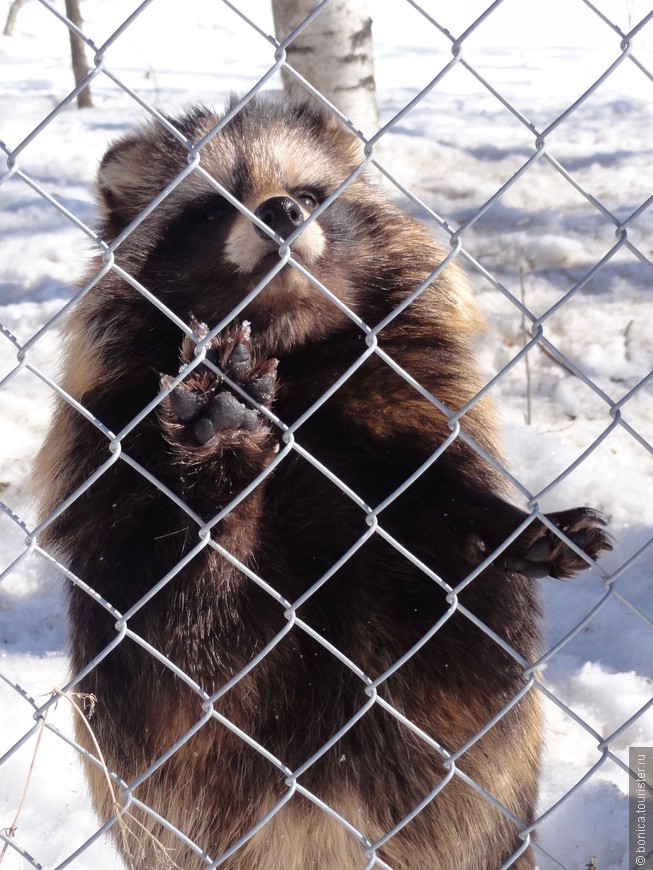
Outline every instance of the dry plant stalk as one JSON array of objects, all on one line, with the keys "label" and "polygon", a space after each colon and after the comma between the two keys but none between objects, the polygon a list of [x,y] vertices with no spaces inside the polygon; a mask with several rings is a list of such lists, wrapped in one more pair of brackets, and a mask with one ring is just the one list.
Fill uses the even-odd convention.
[{"label": "dry plant stalk", "polygon": [[[36,744],[21,797],[12,823],[9,827],[4,829],[4,833],[10,838],[13,838],[17,829],[17,823],[24,804],[34,768],[36,759],[40,746],[45,726],[50,709],[49,707],[43,716],[39,730]],[[9,845],[6,841],[0,853],[0,864],[2,863]]]},{"label": "dry plant stalk", "polygon": [[[146,836],[150,837],[158,857],[160,867],[169,870],[183,870],[172,858],[167,848],[132,814],[125,811],[117,798],[108,768],[92,728],[84,711],[78,701],[90,706],[92,711],[97,701],[96,696],[83,693],[64,692],[54,687],[50,697],[62,698],[68,701],[83,723],[88,732],[105,777],[115,818],[118,825],[126,852],[131,855],[131,850],[127,845],[130,837],[139,844],[137,835],[129,828],[124,819],[125,814]],[[48,708],[43,715],[25,784],[12,824],[3,830],[10,839],[15,836],[18,820],[26,798],[49,713],[52,708]],[[6,841],[0,853],[0,865],[5,856],[9,845]],[[134,864],[130,863],[130,870],[134,870]],[[53,706],[56,710],[57,703]]]},{"label": "dry plant stalk", "polygon": [[[157,839],[133,814],[124,811],[122,804],[118,801],[110,775],[109,770],[88,718],[74,698],[80,698],[94,706],[97,700],[95,696],[76,693],[63,693],[56,689],[52,693],[68,700],[80,718],[89,734],[106,780],[113,810],[126,853],[131,855],[131,850],[127,844],[130,837],[139,845],[139,840],[135,833],[127,826],[124,819],[125,815],[151,839],[161,867],[171,870],[182,870],[171,857],[168,850]],[[135,866],[130,862],[130,870]]]}]

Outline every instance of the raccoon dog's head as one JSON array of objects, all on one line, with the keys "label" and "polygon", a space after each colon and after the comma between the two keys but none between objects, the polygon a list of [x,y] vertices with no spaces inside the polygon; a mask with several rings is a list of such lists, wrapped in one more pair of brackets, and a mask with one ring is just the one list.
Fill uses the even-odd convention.
[{"label": "raccoon dog's head", "polygon": [[[368,270],[379,209],[378,197],[362,172],[325,211],[310,221],[312,213],[364,160],[361,142],[325,111],[309,103],[285,103],[273,98],[255,98],[199,149],[199,167],[273,231],[273,236],[240,210],[195,169],[188,171],[193,147],[209,135],[221,117],[202,108],[170,121],[186,140],[185,144],[157,123],[122,138],[105,155],[98,174],[103,216],[102,234],[105,241],[114,240],[185,169],[186,176],[116,248],[116,263],[185,320],[190,312],[213,326],[239,303],[279,264],[279,242],[299,230],[290,247],[293,261],[308,272],[346,304],[356,309],[357,270]],[[242,312],[259,334],[273,329],[272,339],[286,343],[327,334],[345,315],[292,263],[286,263]]]}]

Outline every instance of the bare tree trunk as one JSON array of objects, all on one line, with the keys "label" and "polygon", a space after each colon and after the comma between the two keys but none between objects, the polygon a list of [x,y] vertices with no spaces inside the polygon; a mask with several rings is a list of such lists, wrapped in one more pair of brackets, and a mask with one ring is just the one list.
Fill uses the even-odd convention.
[{"label": "bare tree trunk", "polygon": [[[73,31],[69,31],[70,37],[72,65],[76,86],[89,74],[89,67],[86,59],[84,43]],[[79,8],[78,0],[65,0],[66,17],[80,29],[82,25],[82,20]],[[86,87],[78,94],[77,99],[79,109],[92,107],[90,88]]]},{"label": "bare tree trunk", "polygon": [[[287,48],[287,62],[367,135],[375,133],[378,128],[378,114],[374,74],[371,23],[366,0],[333,0],[301,33]],[[318,0],[272,0],[276,37],[281,41],[311,13],[318,4]],[[283,76],[285,90],[290,93],[305,92],[292,76],[284,71]]]},{"label": "bare tree trunk", "polygon": [[3,34],[6,36],[13,36],[14,29],[17,16],[19,9],[27,0],[13,0],[10,6]]}]

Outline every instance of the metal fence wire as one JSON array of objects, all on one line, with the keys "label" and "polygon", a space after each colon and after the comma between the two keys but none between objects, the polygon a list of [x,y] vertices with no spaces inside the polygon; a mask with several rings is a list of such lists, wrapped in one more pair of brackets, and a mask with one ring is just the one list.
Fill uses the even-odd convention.
[{"label": "metal fence wire", "polygon": [[[493,397],[509,382],[524,395],[534,387],[526,386],[525,365],[530,362],[534,381],[544,366],[563,373],[573,385],[572,389],[591,399],[598,422],[577,454],[548,468],[549,459],[537,457],[538,449],[533,447],[533,461],[539,464],[536,487],[495,463],[498,472],[522,493],[531,512],[539,515],[541,502],[563,492],[565,507],[574,503],[573,475],[604,455],[601,451],[622,437],[637,456],[638,467],[650,463],[653,450],[651,440],[650,391],[653,375],[642,362],[638,376],[608,384],[596,375],[592,358],[574,352],[573,342],[558,341],[559,332],[548,327],[582,300],[581,324],[586,331],[601,329],[591,313],[607,303],[601,293],[592,292],[621,256],[628,258],[630,278],[650,291],[653,273],[649,235],[644,231],[653,195],[639,202],[621,201],[619,188],[608,193],[583,180],[583,174],[560,158],[556,146],[559,134],[575,135],[583,123],[583,106],[599,96],[623,66],[635,71],[653,90],[653,71],[638,48],[651,25],[653,10],[637,20],[630,20],[620,7],[618,11],[625,24],[616,26],[601,5],[582,0],[570,4],[570,16],[581,11],[602,27],[611,41],[611,60],[555,116],[539,127],[523,114],[513,97],[509,98],[485,67],[474,60],[474,52],[466,50],[490,17],[505,13],[509,0],[496,0],[461,32],[453,33],[441,22],[436,3],[407,2],[392,3],[392,16],[414,15],[415,25],[441,48],[449,50],[449,58],[433,69],[430,81],[399,105],[384,105],[381,93],[382,127],[365,142],[365,164],[376,168],[397,199],[422,216],[451,246],[451,257],[462,263],[479,290],[482,305],[489,307],[493,328],[505,316],[518,327],[512,344],[504,337],[500,367],[489,377],[478,398],[491,393]],[[377,852],[386,840],[407,826],[453,777],[465,777],[458,762],[468,747],[497,725],[495,720],[507,714],[526,692],[541,693],[551,722],[571,722],[580,735],[594,747],[594,759],[581,774],[565,779],[564,771],[570,761],[550,747],[545,757],[543,777],[553,783],[540,803],[536,822],[522,829],[523,849],[532,846],[539,867],[624,867],[627,798],[622,794],[623,816],[609,821],[613,828],[612,838],[623,842],[623,848],[610,855],[597,854],[597,864],[592,864],[592,853],[568,854],[556,849],[555,838],[538,838],[539,831],[570,817],[588,824],[594,813],[603,819],[598,801],[605,792],[593,786],[606,782],[606,771],[617,769],[625,784],[629,776],[627,744],[648,743],[653,733],[647,713],[653,704],[653,697],[639,697],[635,707],[621,710],[617,718],[589,717],[587,705],[578,707],[561,688],[562,682],[546,678],[569,652],[578,636],[593,638],[596,662],[628,642],[628,637],[606,631],[606,623],[616,612],[628,614],[626,623],[636,640],[644,674],[653,679],[653,674],[647,673],[653,650],[653,614],[646,593],[646,566],[653,543],[650,526],[629,512],[633,485],[628,470],[615,473],[616,487],[610,487],[610,503],[596,505],[609,513],[621,511],[623,531],[635,525],[640,531],[615,542],[615,551],[572,584],[582,583],[591,595],[582,599],[584,609],[580,612],[571,583],[567,588],[575,604],[570,606],[570,617],[547,634],[547,647],[536,665],[524,667],[525,689],[507,702],[499,717],[491,718],[469,743],[448,754],[410,721],[402,720],[415,739],[429,741],[441,753],[447,774],[443,782],[392,829],[376,842],[371,842],[347,820],[303,785],[302,774],[341,736],[340,732],[299,768],[291,771],[283,760],[275,757],[215,709],[216,696],[207,695],[190,677],[134,631],[130,621],[147,600],[173,581],[181,566],[176,566],[128,613],[119,612],[112,601],[103,599],[92,587],[92,578],[76,577],[41,543],[42,532],[53,520],[49,517],[36,527],[24,492],[29,488],[26,469],[21,465],[12,486],[5,487],[2,522],[10,554],[0,575],[0,588],[31,590],[38,597],[43,576],[55,573],[60,583],[76,584],[115,617],[115,637],[97,659],[86,664],[86,674],[113,648],[129,637],[172,671],[200,697],[204,713],[197,723],[134,781],[126,783],[115,777],[117,799],[125,812],[135,805],[149,811],[139,798],[139,789],[155,769],[180,749],[207,720],[219,716],[221,723],[263,756],[271,764],[276,765],[286,784],[283,796],[263,817],[222,855],[204,855],[202,849],[164,819],[157,819],[206,862],[207,867],[218,867],[248,842],[294,794],[300,794],[362,842],[368,867],[388,867]],[[79,828],[74,822],[67,828],[58,858],[45,860],[42,856],[44,837],[39,831],[55,829],[62,824],[60,806],[40,807],[35,818],[30,812],[39,787],[29,783],[32,776],[38,781],[38,770],[48,769],[48,754],[69,753],[77,757],[89,753],[74,741],[67,719],[63,725],[54,713],[69,703],[62,698],[72,692],[81,675],[74,674],[54,692],[51,685],[40,686],[45,696],[36,696],[33,681],[27,675],[30,659],[29,633],[33,630],[25,624],[26,641],[14,647],[20,655],[1,654],[0,675],[4,681],[2,703],[12,711],[0,748],[0,838],[4,844],[0,851],[8,867],[94,867],[99,848],[108,829],[117,822],[115,817],[104,820],[89,831],[87,821]],[[527,138],[530,144],[517,150],[520,162],[511,168],[504,183],[492,190],[484,179],[477,179],[482,196],[477,196],[475,205],[458,214],[458,220],[446,215],[452,200],[442,196],[443,210],[439,209],[437,180],[428,194],[419,187],[420,180],[397,171],[392,156],[394,136],[402,134],[431,98],[447,88],[450,77],[462,70],[474,80],[475,87],[490,106],[512,115],[520,142]],[[530,267],[527,258],[515,261],[508,242],[505,251],[494,255],[484,247],[484,219],[493,220],[499,206],[520,183],[532,183],[538,190],[542,180],[536,173],[546,165],[551,185],[573,189],[577,202],[582,203],[588,223],[598,221],[614,238],[589,267],[565,272],[568,288],[534,314],[527,295]],[[94,247],[102,255],[103,273],[118,268],[113,255],[123,238],[109,244],[97,237],[85,210],[77,208],[76,201],[53,193],[51,184],[30,168],[30,149],[56,119],[76,111],[73,102],[81,88],[109,82],[140,107],[143,115],[169,127],[160,107],[128,85],[124,78],[112,71],[112,51],[130,39],[130,28],[147,9],[153,23],[152,38],[157,39],[157,2],[147,0],[116,25],[112,35],[100,45],[92,37],[93,25],[79,29],[68,20],[57,3],[39,0],[41,14],[55,17],[64,35],[67,29],[81,37],[92,60],[89,76],[55,105],[20,141],[0,142],[5,158],[0,183],[18,197],[29,187],[30,202],[36,202],[45,214],[54,211],[74,228],[80,242]],[[198,522],[196,551],[208,546],[218,547],[222,555],[244,571],[250,582],[263,588],[283,606],[288,631],[316,632],[302,620],[301,606],[313,588],[297,601],[286,601],[279,591],[267,585],[266,580],[243,566],[213,540],[212,532],[224,518],[289,455],[297,451],[323,473],[367,514],[368,530],[365,537],[384,534],[382,506],[369,506],[328,468],[309,454],[295,434],[308,415],[313,414],[341,384],[340,380],[291,427],[269,413],[270,418],[283,432],[283,445],[277,457],[244,492],[235,494],[231,503],[209,523]],[[2,324],[3,366],[0,385],[9,400],[2,408],[16,408],[15,415],[20,418],[24,378],[37,379],[49,394],[71,402],[49,365],[42,361],[44,348],[56,346],[61,325],[86,293],[92,293],[98,276],[64,302],[48,309],[48,317],[26,338],[18,338],[11,326]],[[258,61],[267,67],[236,106],[235,112],[265,86],[281,87],[280,72],[285,68],[293,75],[284,51],[297,33],[292,33],[282,45],[259,24],[260,12],[254,5],[225,2],[211,6],[209,15],[231,21],[237,17],[239,26],[251,29],[261,37]],[[123,438],[164,398],[160,394],[132,420],[123,432],[116,434],[105,429],[101,420],[93,422],[105,433],[112,456],[72,498],[76,499],[115,463],[131,461],[121,450]],[[377,693],[377,682],[360,670],[342,651],[323,641],[325,649],[356,674],[366,690],[367,701],[344,727],[348,729],[375,704],[384,705],[391,716],[402,718],[401,714]],[[381,350],[375,339],[380,325],[360,323],[366,341],[361,342],[361,356],[354,367],[371,354],[376,354],[402,378],[408,377],[391,356]],[[500,159],[501,144],[493,144],[492,125],[485,123],[481,112],[475,133],[478,148],[484,147]],[[260,664],[285,634],[285,630],[264,647],[220,692],[224,692]],[[464,416],[449,413],[453,438],[465,438]],[[629,330],[651,331],[645,309],[634,312],[635,324],[629,323]],[[177,319],[162,301],[149,294],[146,288],[135,288],[177,323]],[[319,585],[328,584],[330,576],[355,552],[355,546],[319,580]],[[5,607],[11,618],[21,620],[19,609],[11,617],[13,591],[0,600],[0,611]],[[601,129],[596,132],[597,152],[587,154],[587,162],[606,160],[600,145]],[[507,812],[500,802],[477,784],[470,783],[502,812]],[[168,187],[145,209],[144,216],[152,212],[169,193]],[[326,98],[302,81],[303,85],[331,111],[336,111]],[[197,165],[202,153],[194,155],[189,152],[190,172],[202,172]],[[628,111],[637,111],[625,101],[624,129],[634,122]],[[163,484],[135,463],[136,473],[148,474],[151,484],[163,489]],[[578,409],[564,418],[565,425],[578,422]],[[93,421],[91,412],[77,403],[78,413]],[[452,608],[460,607],[454,590],[448,599]],[[639,141],[632,149],[650,150],[650,143]],[[448,191],[456,187],[456,177],[445,179]],[[406,551],[405,558],[422,567],[416,556]],[[520,848],[504,866],[513,864],[522,852]],[[584,493],[578,500],[593,500],[593,493]],[[14,623],[14,635],[21,637],[21,625]],[[581,816],[574,808],[579,800],[584,804]],[[600,824],[595,824],[597,842],[601,842]],[[401,486],[411,485],[422,469]],[[188,324],[180,324],[187,334],[193,334]],[[403,660],[395,662],[392,670],[402,668]],[[224,324],[210,324],[216,333]],[[489,334],[484,341],[496,341],[496,335]],[[46,754],[39,746],[41,741],[49,747]],[[316,15],[327,4],[316,4]],[[579,692],[590,692],[589,681]],[[374,18],[376,4],[372,1],[370,10]],[[5,639],[6,650],[14,649]],[[425,390],[418,382],[414,390]],[[554,784],[564,782],[562,790]]]}]

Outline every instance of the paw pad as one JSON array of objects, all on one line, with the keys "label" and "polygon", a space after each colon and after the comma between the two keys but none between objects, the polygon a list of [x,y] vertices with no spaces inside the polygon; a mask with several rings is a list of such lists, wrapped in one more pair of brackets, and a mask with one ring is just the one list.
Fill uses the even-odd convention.
[{"label": "paw pad", "polygon": [[[215,337],[206,349],[206,359],[220,371],[216,373],[212,368],[201,364],[183,381],[170,392],[168,408],[172,412],[171,423],[184,423],[198,445],[204,445],[219,433],[236,430],[253,431],[262,421],[260,413],[232,393],[223,379],[221,373],[240,386],[259,405],[271,404],[276,388],[277,359],[257,359],[252,348],[249,324],[243,324]],[[195,343],[186,338],[182,347],[182,362],[187,363],[193,358]],[[196,335],[206,334],[208,328],[200,324],[195,324]],[[164,377],[161,384],[168,386],[170,378]]]},{"label": "paw pad", "polygon": [[207,407],[205,415],[199,417],[193,424],[193,431],[199,443],[204,444],[218,432],[228,429],[239,429],[252,430],[256,428],[258,421],[258,413],[253,409],[248,408],[243,404],[231,393],[221,392],[212,398]]},{"label": "paw pad", "polygon": [[226,363],[225,370],[225,374],[235,380],[240,380],[246,377],[250,370],[252,365],[252,360],[250,352],[244,344],[239,342],[229,356]]},{"label": "paw pad", "polygon": [[198,416],[201,411],[206,405],[206,401],[200,394],[192,392],[178,385],[171,393],[170,398],[171,407],[179,419],[184,422],[188,422]]}]

